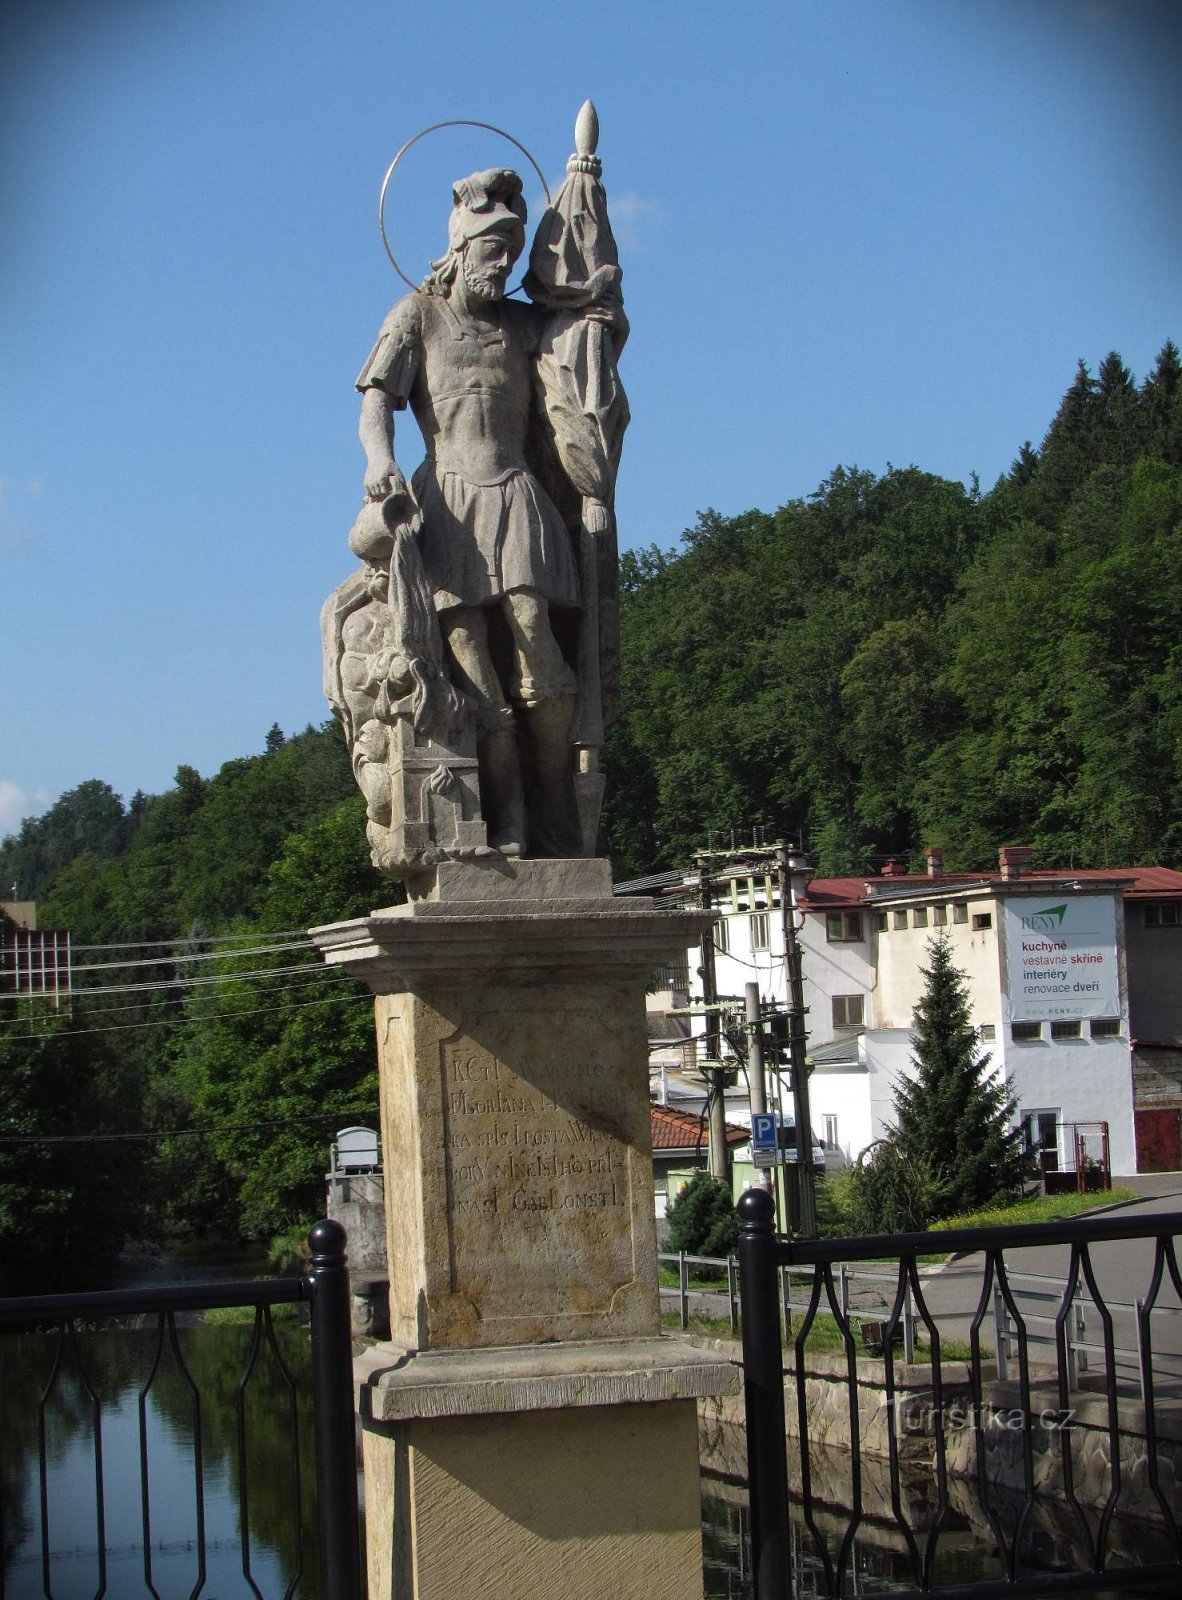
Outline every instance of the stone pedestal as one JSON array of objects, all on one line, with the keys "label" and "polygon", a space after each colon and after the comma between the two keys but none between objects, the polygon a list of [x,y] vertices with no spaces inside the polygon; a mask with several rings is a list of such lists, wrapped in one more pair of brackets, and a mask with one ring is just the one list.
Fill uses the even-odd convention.
[{"label": "stone pedestal", "polygon": [[326,959],[364,977],[376,992],[392,1341],[372,1354],[362,1388],[371,1597],[438,1596],[483,1592],[682,1600],[702,1591],[695,1400],[736,1386],[734,1369],[659,1333],[644,991],[651,972],[697,939],[703,915],[612,896],[607,861],[508,862],[495,857],[445,865],[416,881],[406,904],[312,932]]}]

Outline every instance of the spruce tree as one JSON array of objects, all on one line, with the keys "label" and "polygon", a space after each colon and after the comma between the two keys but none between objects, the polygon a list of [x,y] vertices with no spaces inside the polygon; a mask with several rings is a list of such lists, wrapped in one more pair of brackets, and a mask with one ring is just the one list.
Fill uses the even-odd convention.
[{"label": "spruce tree", "polygon": [[1016,1105],[1003,1080],[991,1072],[989,1052],[982,1052],[971,1018],[966,978],[953,964],[949,938],[945,934],[929,942],[929,964],[923,970],[926,986],[915,1011],[913,1075],[896,1083],[894,1094],[897,1141],[902,1157],[928,1166],[939,1187],[938,1213],[946,1216],[974,1210],[1013,1195],[1019,1189],[1028,1168],[1020,1131],[1015,1125]]},{"label": "spruce tree", "polygon": [[1182,466],[1182,363],[1177,346],[1168,339],[1158,356],[1154,370],[1144,381],[1141,392],[1149,452],[1175,466]]}]

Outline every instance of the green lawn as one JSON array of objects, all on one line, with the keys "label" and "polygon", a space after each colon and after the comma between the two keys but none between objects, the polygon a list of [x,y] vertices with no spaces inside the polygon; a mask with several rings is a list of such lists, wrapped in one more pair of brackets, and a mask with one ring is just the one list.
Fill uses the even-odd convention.
[{"label": "green lawn", "polygon": [[[844,1349],[844,1341],[835,1318],[828,1313],[818,1313],[809,1331],[805,1348],[816,1351],[840,1351]],[[691,1313],[687,1332],[710,1338],[733,1338],[727,1318],[713,1318]],[[971,1350],[967,1341],[941,1340],[941,1361],[971,1360]],[[677,1312],[663,1311],[661,1321],[666,1328],[680,1330],[680,1320]],[[916,1362],[930,1362],[930,1347],[924,1341],[916,1340]],[[785,1341],[786,1346],[793,1345],[801,1318],[795,1317],[793,1331]],[[982,1346],[982,1360],[992,1359],[992,1350]],[[902,1349],[896,1349],[896,1361],[902,1361]],[[859,1340],[859,1354],[866,1353]],[[857,1326],[860,1320],[855,1316],[854,1321]]]},{"label": "green lawn", "polygon": [[1111,1204],[1136,1200],[1134,1191],[1115,1187],[1111,1190],[1086,1194],[1070,1193],[1052,1196],[1035,1196],[1005,1207],[997,1207],[956,1216],[934,1224],[934,1231],[983,1226],[1014,1225],[1051,1221],[1072,1218]]}]

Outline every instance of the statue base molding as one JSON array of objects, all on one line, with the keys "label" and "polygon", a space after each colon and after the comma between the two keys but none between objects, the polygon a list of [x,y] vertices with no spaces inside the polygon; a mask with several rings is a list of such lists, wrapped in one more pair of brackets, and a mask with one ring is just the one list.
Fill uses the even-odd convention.
[{"label": "statue base molding", "polygon": [[369,1593],[427,1600],[468,1593],[543,1594],[563,1600],[683,1600],[703,1592],[696,1400],[703,1395],[736,1392],[739,1374],[733,1364],[671,1337],[478,1351],[405,1352],[388,1345],[369,1350],[357,1363],[366,1484]]}]

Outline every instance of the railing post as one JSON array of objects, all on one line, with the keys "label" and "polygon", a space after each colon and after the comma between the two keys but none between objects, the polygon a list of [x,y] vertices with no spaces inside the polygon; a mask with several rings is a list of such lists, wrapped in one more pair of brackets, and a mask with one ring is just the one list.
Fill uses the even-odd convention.
[{"label": "railing post", "polygon": [[904,1361],[909,1364],[915,1361],[915,1331],[910,1284],[906,1283],[904,1290],[904,1295],[902,1311],[904,1342]]},{"label": "railing post", "polygon": [[683,1332],[688,1330],[689,1318],[689,1307],[688,1266],[686,1253],[683,1248],[679,1253],[679,1295],[680,1327]]},{"label": "railing post", "polygon": [[737,1206],[740,1219],[739,1262],[754,1600],[787,1600],[791,1593],[788,1554],[788,1500],[783,1361],[778,1300],[774,1201],[768,1191],[753,1188],[745,1191]]},{"label": "railing post", "polygon": [[1008,1315],[1003,1296],[999,1287],[995,1283],[993,1293],[993,1304],[996,1348],[997,1374],[999,1381],[1006,1381],[1008,1377]]},{"label": "railing post", "polygon": [[323,1600],[360,1600],[361,1588],[350,1291],[346,1252],[347,1233],[339,1223],[325,1218],[310,1230],[312,1379],[315,1431],[317,1498]]},{"label": "railing post", "polygon": [[738,1330],[739,1325],[738,1316],[737,1287],[737,1260],[732,1252],[727,1258],[727,1280],[730,1329],[733,1336]]},{"label": "railing post", "polygon": [[1088,1355],[1085,1347],[1086,1333],[1086,1325],[1082,1284],[1077,1284],[1073,1308],[1075,1329],[1075,1339],[1077,1344],[1076,1367],[1077,1372],[1088,1372]]}]

